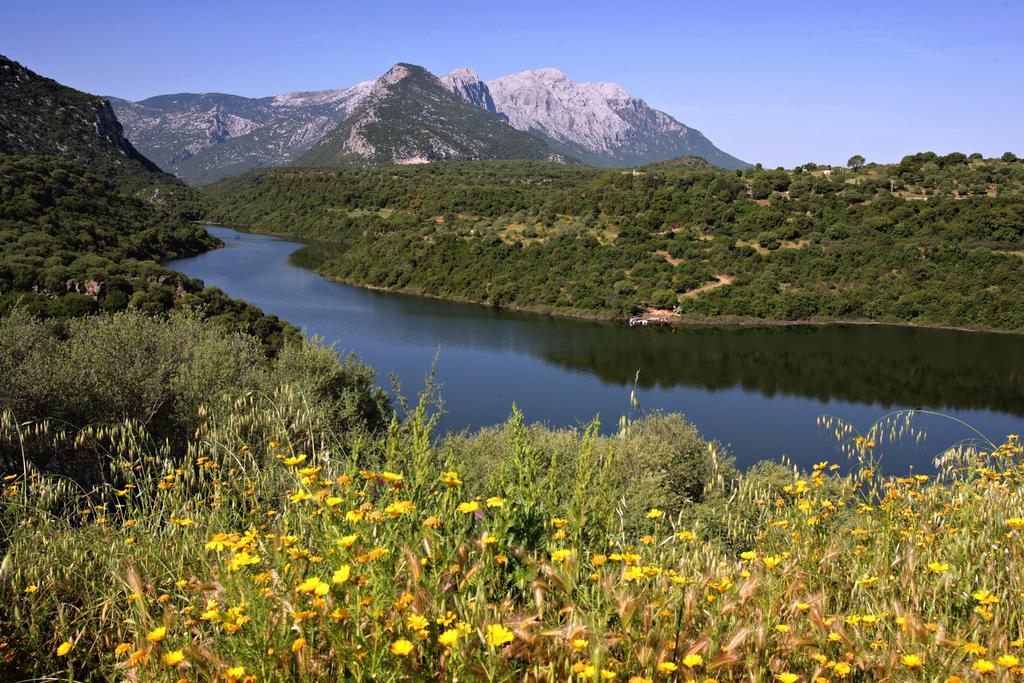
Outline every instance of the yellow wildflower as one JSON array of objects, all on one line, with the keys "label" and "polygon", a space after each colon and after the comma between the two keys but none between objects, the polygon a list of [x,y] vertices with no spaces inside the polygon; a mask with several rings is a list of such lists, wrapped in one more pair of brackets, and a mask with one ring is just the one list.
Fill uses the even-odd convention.
[{"label": "yellow wildflower", "polygon": [[65,641],[60,644],[56,650],[56,655],[59,657],[63,657],[67,655],[72,649],[74,644],[70,641]]},{"label": "yellow wildflower", "polygon": [[400,500],[392,503],[387,506],[384,511],[388,516],[395,518],[407,513],[411,512],[415,509],[415,505],[410,501],[404,501]]},{"label": "yellow wildflower", "polygon": [[875,576],[870,576],[866,575],[857,581],[857,585],[862,588],[871,588],[875,586],[879,581],[879,577]]},{"label": "yellow wildflower", "polygon": [[165,665],[173,667],[177,665],[184,660],[184,654],[182,650],[174,650],[168,652],[163,655],[162,659]]},{"label": "yellow wildflower", "polygon": [[331,583],[336,584],[343,584],[349,580],[351,571],[349,565],[345,564],[335,571],[332,576]]},{"label": "yellow wildflower", "polygon": [[296,590],[301,593],[307,593],[314,594],[318,596],[325,596],[329,591],[329,585],[318,577],[310,577],[298,584]]},{"label": "yellow wildflower", "polygon": [[906,667],[912,669],[918,669],[922,667],[923,663],[923,659],[921,656],[914,654],[909,654],[901,656],[901,663]]},{"label": "yellow wildflower", "polygon": [[413,651],[414,647],[413,643],[405,639],[399,639],[392,643],[390,647],[391,653],[397,656],[402,657],[408,656]]},{"label": "yellow wildflower", "polygon": [[514,635],[512,631],[500,624],[492,624],[487,626],[486,633],[486,641],[489,646],[498,647],[511,643],[514,639]]},{"label": "yellow wildflower", "polygon": [[972,665],[972,669],[982,674],[986,674],[991,672],[995,669],[995,665],[990,661],[986,659],[977,659]]},{"label": "yellow wildflower", "polygon": [[456,644],[459,636],[459,631],[456,629],[448,629],[438,635],[438,644],[439,644],[446,648],[451,648]]},{"label": "yellow wildflower", "polygon": [[406,627],[412,630],[418,631],[428,628],[430,621],[425,617],[415,613],[410,613],[406,619]]},{"label": "yellow wildflower", "polygon": [[444,485],[451,487],[456,487],[461,485],[462,483],[458,473],[454,471],[449,471],[442,474],[439,479]]},{"label": "yellow wildflower", "polygon": [[160,626],[150,631],[146,636],[146,640],[150,642],[157,643],[163,641],[166,635],[166,627]]}]

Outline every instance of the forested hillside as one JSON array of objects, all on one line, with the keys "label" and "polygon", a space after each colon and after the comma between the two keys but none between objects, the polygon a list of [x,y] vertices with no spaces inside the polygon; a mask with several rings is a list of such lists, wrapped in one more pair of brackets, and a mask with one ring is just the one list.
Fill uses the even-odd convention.
[{"label": "forested hillside", "polygon": [[268,317],[244,302],[232,300],[218,290],[203,288],[202,283],[164,269],[158,261],[198,253],[217,246],[219,241],[170,210],[121,193],[113,183],[88,173],[78,165],[52,157],[7,157],[0,158],[0,315],[16,306],[45,317],[71,318],[103,311],[114,312],[130,308],[157,315],[173,310],[192,310],[258,336],[270,350],[280,347],[284,335],[297,333],[275,317]]},{"label": "forested hillside", "polygon": [[906,157],[899,164],[822,168],[810,164],[791,170],[720,171],[663,164],[627,173],[526,162],[452,163],[360,170],[279,169],[252,173],[211,187],[213,221],[322,241],[298,254],[299,261],[329,276],[355,284],[546,311],[620,317],[649,308],[676,309],[680,319],[750,319],[767,321],[856,320],[1024,330],[1024,165],[1009,153],[999,159],[925,153]]},{"label": "forested hillside", "polygon": [[126,192],[137,193],[159,204],[169,199],[179,202],[193,198],[194,193],[173,177],[160,171],[156,165],[136,150],[124,136],[122,127],[108,102],[101,97],[73,89],[35,73],[16,62],[0,55],[0,155],[39,155],[57,157],[86,167],[92,174],[114,181]]},{"label": "forested hillside", "polygon": [[277,352],[286,336],[296,336],[298,331],[251,306],[159,266],[159,262],[216,248],[220,242],[189,221],[201,216],[201,195],[156,167],[130,144],[106,100],[38,75],[14,61],[0,57],[0,316],[17,307],[37,316],[62,320],[98,313],[131,309],[155,315],[188,310],[223,324],[226,329],[254,334],[269,352]]}]

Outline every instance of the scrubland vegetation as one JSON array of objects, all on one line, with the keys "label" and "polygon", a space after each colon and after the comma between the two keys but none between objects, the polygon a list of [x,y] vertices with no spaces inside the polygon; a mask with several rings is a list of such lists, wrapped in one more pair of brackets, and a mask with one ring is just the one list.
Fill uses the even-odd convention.
[{"label": "scrubland vegetation", "polygon": [[900,163],[831,168],[808,164],[793,169],[728,171],[659,164],[632,172],[520,162],[445,163],[351,171],[294,168],[257,171],[210,187],[210,219],[227,224],[321,241],[296,255],[300,263],[347,283],[551,312],[622,318],[650,306],[677,309],[682,319],[801,321],[855,320],[1024,330],[1024,232],[1019,218],[1024,210],[1024,166],[1012,153],[995,160],[976,155],[924,153],[905,157]]},{"label": "scrubland vegetation", "polygon": [[0,655],[6,678],[166,681],[405,680],[934,680],[1009,680],[1021,675],[1024,579],[1024,449],[1015,435],[999,446],[957,449],[943,455],[937,476],[890,476],[880,468],[887,427],[862,435],[828,422],[852,458],[802,471],[767,462],[740,474],[719,446],[705,441],[680,415],[624,419],[616,435],[524,425],[517,411],[504,426],[439,439],[429,394],[413,406],[387,403],[366,368],[308,343],[287,344],[271,359],[250,336],[224,336],[214,323],[183,317],[161,321],[130,313],[81,319],[59,338],[42,322],[19,310],[0,325],[4,390],[0,446],[5,475],[0,510]]},{"label": "scrubland vegetation", "polygon": [[188,219],[196,217],[199,205],[192,195],[158,206],[125,193],[125,188],[98,176],[80,165],[53,157],[33,156],[6,156],[0,159],[0,314],[19,306],[41,317],[66,320],[101,312],[136,311],[153,315],[186,312],[218,321],[224,329],[256,335],[268,353],[276,352],[288,338],[298,337],[298,330],[244,302],[232,299],[217,290],[160,266],[164,260],[197,254],[219,246],[219,241]]}]

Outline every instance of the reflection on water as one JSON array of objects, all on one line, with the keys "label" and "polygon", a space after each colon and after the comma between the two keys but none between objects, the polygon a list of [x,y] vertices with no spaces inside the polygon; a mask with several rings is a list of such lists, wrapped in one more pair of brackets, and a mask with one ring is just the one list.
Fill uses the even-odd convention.
[{"label": "reflection on water", "polygon": [[[414,393],[436,353],[440,353],[439,375],[448,412],[441,426],[450,429],[472,428],[504,420],[515,400],[529,418],[555,425],[577,425],[599,414],[609,428],[628,407],[628,395],[637,371],[643,408],[682,411],[706,433],[728,444],[741,463],[785,454],[801,464],[835,456],[835,442],[817,430],[814,418],[823,413],[838,415],[865,427],[889,409],[921,406],[951,412],[996,438],[1020,429],[1024,410],[1024,337],[908,328],[868,326],[650,329],[550,318],[427,299],[367,291],[325,281],[316,274],[289,264],[288,257],[300,244],[211,227],[228,247],[169,265],[359,354],[382,375],[393,371],[402,377],[405,393]],[[922,445],[906,445],[889,455],[891,467],[928,469],[928,459],[944,446],[966,436],[961,428],[926,420],[930,438]]]}]

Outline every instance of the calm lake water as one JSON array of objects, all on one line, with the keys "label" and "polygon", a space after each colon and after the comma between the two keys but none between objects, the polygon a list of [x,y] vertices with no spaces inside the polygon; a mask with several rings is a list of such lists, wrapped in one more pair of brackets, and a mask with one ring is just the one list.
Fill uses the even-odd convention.
[{"label": "calm lake water", "polygon": [[[227,245],[223,249],[167,264],[170,268],[202,280],[329,341],[374,366],[383,385],[389,373],[397,373],[406,396],[417,394],[436,354],[446,413],[440,426],[449,431],[504,422],[514,401],[529,420],[574,427],[599,415],[607,431],[629,410],[629,397],[638,369],[641,410],[682,411],[705,435],[723,442],[742,465],[783,456],[803,465],[841,457],[833,434],[817,426],[819,415],[838,416],[865,430],[877,419],[896,409],[922,407],[954,416],[995,440],[1024,429],[1024,336],[873,326],[652,329],[559,319],[371,291],[334,283],[289,262],[289,255],[303,245],[275,238],[210,227]],[[925,429],[926,439],[885,446],[885,469],[897,472],[932,470],[931,459],[944,448],[973,435],[953,422],[922,415],[914,423]]]}]

